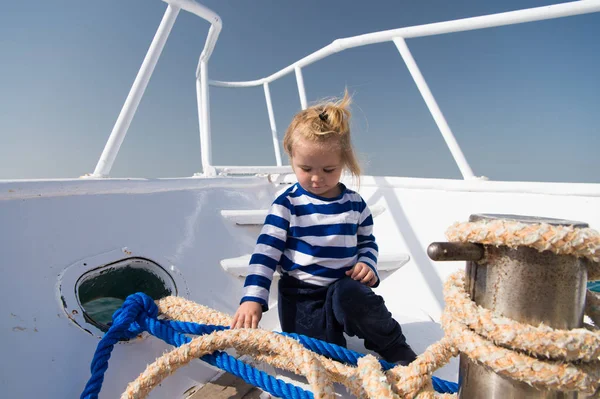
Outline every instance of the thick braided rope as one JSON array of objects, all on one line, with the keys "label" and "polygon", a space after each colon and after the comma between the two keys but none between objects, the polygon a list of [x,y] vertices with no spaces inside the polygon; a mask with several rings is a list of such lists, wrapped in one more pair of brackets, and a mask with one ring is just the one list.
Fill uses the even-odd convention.
[{"label": "thick braided rope", "polygon": [[[331,382],[344,384],[351,393],[357,397],[368,397],[365,393],[360,380],[356,378],[354,368],[348,366],[319,355],[316,355],[325,370]],[[271,354],[253,353],[248,353],[256,360],[284,370],[292,372],[298,375],[302,375],[302,370],[295,364],[289,361],[286,354],[276,353]]]},{"label": "thick braided rope", "polygon": [[363,386],[368,397],[373,398],[392,398],[395,396],[390,385],[387,380],[377,360],[373,356],[369,355],[358,360],[358,366],[359,376],[362,381]]},{"label": "thick braided rope", "polygon": [[[427,397],[445,398],[449,395],[435,393],[426,385],[431,384],[433,372],[448,362],[456,353],[446,342],[440,342],[432,345],[421,355],[407,367],[397,366],[386,372],[387,377],[393,385],[395,391],[400,397],[419,398],[423,395]],[[159,312],[170,318],[199,323],[212,323],[224,326],[230,325],[231,321],[230,317],[212,309],[180,297],[167,297],[157,301]],[[356,375],[357,369],[319,355],[313,354],[319,359],[332,381],[343,384],[357,397],[381,397],[379,396],[368,396],[363,385]],[[249,351],[256,359],[272,365],[301,375],[301,369],[290,362],[286,353],[280,354],[253,354]],[[352,361],[348,353],[346,353],[345,358]],[[383,386],[381,396],[387,390]],[[337,347],[341,350],[347,350]]]},{"label": "thick braided rope", "polygon": [[[559,255],[573,255],[579,257],[584,257],[595,263],[600,262],[600,233],[590,228],[576,228],[572,226],[556,226],[545,223],[533,224],[527,224],[513,221],[501,220],[454,223],[446,232],[446,236],[450,242],[467,242],[498,246],[502,245],[514,248],[521,246],[526,246],[534,248],[541,252],[547,250]],[[588,278],[590,281],[600,279],[600,265],[591,265]]]},{"label": "thick braided rope", "polygon": [[[92,374],[80,398],[97,399],[100,392],[104,375],[108,367],[108,361],[114,345],[120,339],[130,339],[145,331],[146,331],[172,345],[179,346],[192,341],[186,334],[207,334],[214,331],[222,331],[226,327],[201,325],[193,323],[157,319],[158,309],[152,298],[142,293],[129,295],[122,306],[113,316],[113,323],[106,335],[100,341],[93,358],[91,366]],[[277,396],[295,399],[314,399],[313,394],[293,385],[277,379],[223,352],[215,351],[214,353],[203,356],[202,360],[237,376],[249,383]]]},{"label": "thick braided rope", "polygon": [[[439,342],[432,345],[408,367],[398,366],[386,372],[382,371],[380,362],[371,356],[360,357],[357,368],[349,367],[304,349],[294,340],[260,330],[239,330],[217,332],[195,339],[149,366],[143,374],[131,384],[123,397],[143,397],[166,376],[192,359],[230,346],[275,366],[307,376],[317,398],[333,398],[332,382],[340,382],[359,398],[432,398],[451,397],[433,392],[431,374],[459,351],[503,375],[540,388],[591,393],[598,392],[600,381],[600,365],[598,357],[597,335],[586,330],[570,332],[558,331],[542,326],[538,329],[496,316],[472,303],[460,283],[465,275],[460,273],[448,280],[445,289],[446,307],[442,320],[446,336]],[[500,223],[489,229],[491,222],[454,225],[459,228],[448,232],[450,241],[453,231],[460,237],[454,241],[480,242],[487,244],[512,246],[527,245],[542,251],[551,250],[556,253],[586,257],[595,262],[598,258],[598,234],[589,228],[580,235],[582,229],[562,229],[547,225],[532,229],[532,225]],[[179,298],[169,297],[158,302],[162,313],[172,318],[192,322],[204,322],[212,324],[229,325],[229,317],[211,309]],[[591,263],[588,272],[591,280],[600,277],[599,264]],[[597,311],[599,298],[589,292],[587,307]],[[553,359],[544,361],[496,345],[509,346],[514,349]],[[537,340],[541,337],[544,342],[528,343],[520,334]],[[502,327],[508,324],[517,329],[512,335]],[[348,355],[339,350],[334,350],[336,359]],[[242,343],[237,342],[242,331],[247,334]],[[268,338],[260,336],[254,341],[256,334],[268,334]],[[564,363],[576,359],[578,364]],[[587,352],[577,348],[590,348]],[[297,349],[288,346],[298,345]]]},{"label": "thick braided rope", "polygon": [[537,327],[527,324],[520,323],[508,318],[495,314],[491,311],[475,304],[469,297],[464,287],[464,273],[457,273],[450,276],[445,284],[446,295],[445,300],[453,320],[468,327],[475,332],[498,345],[508,347],[517,348],[540,357],[545,357],[550,359],[571,361],[580,360],[586,361],[597,360],[600,356],[600,334],[596,334],[584,328],[568,330],[557,330],[542,324]]},{"label": "thick braided rope", "polygon": [[[358,360],[365,355],[346,348],[322,341],[302,335],[291,333],[285,333],[281,332],[280,334],[291,337],[299,341],[305,347],[315,352],[334,359],[339,362],[346,363],[357,366]],[[431,375],[431,382],[433,387],[436,392],[445,393],[451,393],[458,391],[458,384],[440,379]],[[447,360],[438,366],[430,368],[418,373],[424,379],[448,361],[454,355],[450,353],[447,357]],[[398,366],[395,364],[389,363],[384,360],[380,359],[379,362],[384,370],[387,371]],[[430,356],[427,361],[428,363],[437,359],[441,360],[445,358],[443,353],[436,356]],[[399,367],[395,370],[405,370],[405,376],[411,376],[409,368],[405,368]],[[419,362],[415,362],[411,363],[410,368],[423,363],[423,359]],[[432,354],[436,353],[436,347],[434,346],[428,349]],[[424,382],[418,386],[424,386]],[[390,372],[385,375],[392,375]]]},{"label": "thick braided rope", "polygon": [[[162,356],[150,365],[146,369],[136,380],[129,384],[121,399],[138,399],[145,398],[149,392],[168,376],[187,363],[214,350],[222,350],[233,346],[239,353],[250,354],[257,351],[272,352],[283,352],[287,361],[292,365],[285,368],[296,370],[307,377],[317,399],[334,399],[334,393],[331,380],[314,355],[292,339],[268,331],[256,329],[239,329],[214,332],[208,335],[197,337],[190,342]],[[349,368],[353,370],[350,380],[358,380],[363,387],[365,393],[357,396],[366,398],[399,399],[387,382],[378,361],[370,354],[358,360],[358,368]],[[425,397],[434,398],[445,398],[450,396],[432,393],[430,381],[426,390],[421,394],[408,396],[419,398]]]},{"label": "thick braided rope", "polygon": [[[209,334],[218,331],[225,333],[226,326],[205,325],[189,322],[157,319],[158,308],[149,296],[139,293],[128,297],[121,309],[114,314],[112,327],[99,344],[92,365],[92,370],[101,369],[97,374],[93,373],[90,379],[91,383],[103,377],[108,365],[108,358],[102,357],[102,353],[107,346],[111,349],[119,338],[132,338],[145,330],[172,345],[179,346],[189,344],[192,339],[184,334]],[[269,375],[233,358],[227,354],[217,350],[211,354],[205,354],[201,358],[209,363],[241,377],[246,381],[277,396],[295,399],[305,399],[314,398],[313,394],[293,385],[278,380]],[[286,350],[286,354],[277,359],[285,369],[296,370],[298,374],[306,374],[305,369],[298,366],[310,363],[312,356],[325,359],[332,364],[336,364],[310,351],[308,359],[305,353],[295,354],[294,359],[303,358],[301,363],[290,362],[288,355],[295,352]],[[409,397],[443,398],[447,395],[435,395],[431,390],[432,382],[437,385],[437,389],[455,392],[458,387],[454,384],[432,378],[421,391]],[[365,365],[356,368],[340,365],[339,369],[345,367],[348,378],[341,378],[348,384],[354,383],[353,390],[358,398],[368,397],[363,387],[363,382],[357,375]],[[330,344],[320,342],[315,345],[326,347],[328,353],[341,354],[352,363],[356,364],[362,355],[344,348],[327,348]],[[144,384],[139,381],[130,394],[134,397],[143,397],[160,379],[153,382],[151,375]],[[189,315],[203,309],[211,320],[229,321],[226,317],[208,308],[199,305],[194,309],[185,310]],[[184,364],[186,356],[173,360],[174,367],[158,367],[159,371],[166,376],[177,369],[177,363]],[[90,391],[86,389],[83,396],[90,399],[97,398],[101,387],[101,382]],[[322,370],[316,369],[317,384],[326,384],[330,383]],[[257,345],[250,345],[247,353],[258,353]],[[380,393],[378,397],[388,397],[389,390]],[[391,364],[380,361],[384,368],[389,370]],[[279,333],[279,339],[291,340]],[[311,340],[307,337],[300,336],[304,341]],[[259,356],[272,357],[273,355],[267,354]],[[112,344],[106,344],[106,340],[111,340]],[[263,331],[262,334],[275,334]],[[116,334],[117,330],[125,330]],[[189,355],[193,358],[196,354],[204,352]],[[297,345],[292,338],[292,344]],[[253,333],[257,330],[249,330]]]},{"label": "thick braided rope", "polygon": [[[429,397],[428,390],[422,391],[427,385],[433,372],[448,363],[450,359],[458,354],[451,341],[444,337],[439,341],[434,343],[427,348],[423,354],[419,355],[417,359],[412,362],[407,366],[398,366],[392,369],[387,372],[388,380],[397,394],[401,397],[411,398],[416,396],[420,393],[426,395],[423,397]],[[453,396],[445,394],[435,396],[444,398]]]},{"label": "thick braided rope", "polygon": [[[500,345],[507,345],[519,350],[532,352],[542,356],[557,358],[558,362],[545,362],[499,347],[483,339],[452,319],[444,317],[444,325],[448,338],[433,345],[413,363],[407,367],[398,366],[388,373],[388,380],[400,396],[414,397],[426,387],[429,377],[434,370],[443,365],[456,353],[455,347],[501,374],[540,387],[550,388],[564,391],[577,390],[590,393],[595,391],[598,386],[597,360],[593,365],[575,366],[563,363],[564,360],[593,360],[598,358],[598,336],[584,329],[570,332],[555,330],[542,326],[540,331],[534,327],[520,324],[505,318],[495,317],[491,312],[475,305],[466,295],[463,285],[456,282],[464,279],[464,274],[460,273],[450,278],[445,288],[445,296],[447,304],[446,313],[452,314],[459,321],[481,333],[485,330],[490,330],[488,337]],[[205,307],[190,302],[191,309],[186,310],[186,301],[181,298],[171,298],[165,310],[170,317],[199,317]],[[345,367],[336,362],[330,362],[325,367],[335,381],[343,383],[351,377]],[[228,324],[230,319],[216,314],[211,310],[207,320]],[[503,326],[508,324],[517,329],[515,335],[503,330]],[[275,358],[265,356],[260,359],[281,367]],[[520,333],[533,338],[531,343],[515,336]],[[350,391],[356,394],[358,388],[352,385]],[[590,348],[589,352],[577,350],[580,348]],[[544,338],[544,334],[550,334],[550,340]]]},{"label": "thick braided rope", "polygon": [[[272,376],[249,365],[223,352],[217,351],[213,353],[204,355],[201,359],[206,362],[241,378],[248,383],[258,387],[276,396],[285,397],[295,399],[313,399],[313,394],[302,389],[294,385],[277,379]],[[188,322],[183,322],[168,320],[158,320],[154,318],[146,317],[139,320],[140,326],[151,334],[174,346],[179,346],[191,342],[191,338],[183,334],[193,334],[198,335],[208,334],[217,331],[224,331],[227,327],[208,325],[204,325]]]},{"label": "thick braided rope", "polygon": [[[462,279],[464,284],[464,273],[459,273],[447,282],[445,289],[445,297],[448,305],[442,320],[447,337],[439,342],[430,346],[425,353],[407,367],[398,366],[384,375],[376,359],[359,359],[359,366],[356,370],[325,358],[320,372],[326,375],[330,382],[342,382],[358,397],[394,398],[398,397],[437,398],[450,396],[435,394],[430,390],[428,375],[446,362],[458,352],[452,347],[456,347],[462,352],[493,369],[499,374],[526,382],[534,386],[565,391],[575,390],[590,393],[597,391],[600,381],[597,364],[577,366],[562,362],[541,361],[513,351],[498,347],[482,338],[465,326],[452,319],[453,304],[461,302],[454,297],[466,294],[457,282]],[[221,343],[218,350],[230,345],[244,353],[256,355],[257,359],[300,374],[306,373],[305,363],[313,359],[300,352],[294,355],[293,351],[280,346],[285,356],[278,356],[276,351],[260,351],[250,337],[260,333],[259,342],[273,341],[262,336],[266,334],[270,337],[275,333],[258,330],[233,330],[238,332],[245,331],[246,335],[243,341],[249,345],[244,349],[233,342]],[[208,308],[180,298],[170,297],[158,302],[170,316],[178,315],[196,321],[208,321],[227,324],[231,321],[228,317]],[[156,375],[164,374],[164,379],[174,367],[171,363],[161,364],[160,359],[152,365],[140,377],[156,384],[163,379]],[[186,352],[187,359],[175,356],[173,363],[178,366],[205,352]],[[139,379],[130,384],[131,389],[138,389]],[[146,393],[155,385],[146,383]],[[319,397],[319,387],[312,386],[317,392],[315,397]],[[209,351],[206,346],[201,348],[205,351]],[[356,385],[359,379],[360,387]]]},{"label": "thick braided rope", "polygon": [[[394,392],[401,397],[417,397],[428,392],[431,388],[426,388],[430,381],[435,389],[437,398],[451,397],[436,393],[438,392],[446,393],[458,391],[458,384],[442,380],[432,376],[434,371],[448,362],[452,356],[445,352],[453,352],[451,348],[437,348],[444,347],[445,343],[435,343],[407,367],[400,366],[390,367],[380,360],[379,364],[384,363],[383,369],[386,370],[385,375]],[[356,379],[356,369],[324,357],[319,357],[333,382],[343,384],[354,396],[363,398],[368,396],[360,380]],[[290,368],[285,358],[277,355],[265,355],[257,354],[254,358],[259,361],[299,374],[299,370]],[[364,356],[359,357],[354,353],[354,359],[350,359],[350,363],[356,365]],[[338,350],[348,350],[338,346]],[[334,360],[342,360],[338,358]]]},{"label": "thick braided rope", "polygon": [[516,380],[522,381],[532,386],[542,389],[548,389],[562,391],[579,391],[588,394],[594,394],[598,388],[600,382],[597,369],[592,366],[577,366],[567,363],[542,361],[514,351],[496,346],[458,323],[454,322],[448,315],[442,315],[442,323],[447,334],[457,346],[458,350],[477,362],[485,365],[498,374]]},{"label": "thick braided rope", "polygon": [[[161,299],[156,302],[160,313],[172,319],[198,323],[203,324],[212,324],[226,326],[231,325],[231,318],[226,315],[207,307],[185,299],[180,297],[169,296]],[[319,355],[315,354],[333,382],[344,383],[346,380],[351,382],[346,386],[355,396],[362,397],[364,392],[359,381],[351,378],[353,372],[351,368],[343,364]],[[256,359],[276,367],[298,374],[302,374],[302,370],[287,357],[272,353],[267,354],[254,352],[253,354],[250,349],[248,353]]]},{"label": "thick braided rope", "polygon": [[[588,259],[588,281],[600,280],[600,233],[590,228],[576,228],[572,226],[556,226],[545,223],[529,224],[505,220],[483,220],[474,222],[457,222],[447,229],[446,236],[450,242],[467,242],[498,246],[502,245],[513,248],[521,246],[527,246],[541,251],[550,251],[559,255],[571,255]],[[600,326],[600,294],[588,291],[586,305],[586,314],[592,319],[596,326]]]},{"label": "thick braided rope", "polygon": [[194,359],[217,350],[222,350],[233,347],[240,353],[247,353],[255,351],[276,352],[282,350],[287,351],[289,360],[309,381],[316,399],[334,399],[334,392],[331,382],[326,379],[327,374],[316,358],[298,343],[291,339],[262,330],[239,329],[235,330],[218,331],[207,335],[196,337],[189,343],[181,346],[162,356],[150,365],[146,369],[136,380],[129,384],[120,399],[134,399],[145,398],[149,392],[167,377],[179,368]]},{"label": "thick braided rope", "polygon": [[[466,339],[472,338],[473,342],[480,341],[482,336],[499,345],[511,347],[557,361],[521,363],[520,369],[513,366],[509,371],[509,364],[494,370],[499,373],[536,385],[542,383],[535,378],[545,374],[550,379],[543,384],[562,390],[578,389],[589,393],[597,390],[600,383],[600,332],[583,329],[576,329],[569,331],[555,330],[543,325],[537,327],[521,324],[493,313],[475,305],[466,294],[462,285],[457,284],[457,280],[465,277],[457,275],[447,281],[447,288],[450,292],[446,300],[448,313],[444,320],[447,334],[454,332],[464,340],[456,343],[460,350],[471,356],[479,356],[472,347],[470,353],[465,346]],[[545,223],[531,224],[502,220],[455,223],[445,233],[450,242],[467,242],[515,248],[525,246],[541,251],[550,251],[559,255],[570,255],[587,259],[588,281],[600,280],[600,234],[593,229],[570,226],[555,226]],[[588,290],[586,297],[586,313],[596,325],[600,326],[600,295]],[[565,365],[564,361],[579,361],[584,363],[577,365]],[[527,367],[531,367],[535,375],[525,376]],[[507,353],[501,360],[506,361],[511,354]],[[462,326],[467,326],[478,334],[476,334]],[[514,359],[510,361],[527,361],[524,359]]]},{"label": "thick braided rope", "polygon": [[[564,347],[557,343],[548,342],[543,336],[548,332],[548,327],[537,328],[523,325],[499,316],[490,315],[488,311],[477,305],[473,315],[467,315],[467,320],[463,320],[462,310],[456,308],[455,304],[468,300],[464,287],[465,271],[459,271],[450,277],[445,284],[445,294],[446,306],[442,319],[442,324],[447,337],[452,341],[459,351],[487,366],[499,374],[541,388],[565,391],[579,391],[592,394],[600,388],[600,363],[597,353],[594,357],[589,353],[584,353],[586,346],[576,347],[568,345],[573,343],[561,336]],[[526,330],[537,343],[525,343],[522,338],[509,337],[503,330],[506,321],[515,328],[515,333],[520,330]],[[578,340],[582,336],[590,341],[598,342],[599,336],[586,330],[574,332],[573,336]],[[559,360],[543,360],[528,356],[524,352],[530,352],[533,347],[541,357],[551,352]],[[591,361],[570,363],[566,361],[565,356],[577,359],[588,359]],[[488,334],[505,340],[495,343],[483,337]],[[512,349],[507,349],[499,345],[507,345]],[[569,332],[564,331],[564,335],[568,336]],[[472,323],[476,328],[470,329]],[[472,319],[480,317],[476,322]],[[483,325],[486,321],[490,325]],[[475,332],[482,331],[481,335]],[[576,344],[581,344],[581,340]]]}]

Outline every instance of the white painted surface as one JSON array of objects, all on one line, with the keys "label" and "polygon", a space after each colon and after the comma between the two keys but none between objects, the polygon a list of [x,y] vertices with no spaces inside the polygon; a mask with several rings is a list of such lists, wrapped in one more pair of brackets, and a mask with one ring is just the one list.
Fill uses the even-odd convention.
[{"label": "white painted surface", "polygon": [[[232,315],[241,297],[243,280],[222,270],[220,260],[242,257],[252,251],[258,232],[256,209],[267,209],[278,191],[288,186],[275,187],[264,177],[214,177],[218,174],[290,173],[290,166],[262,167],[213,166],[211,157],[208,62],[222,26],[218,16],[192,0],[166,0],[171,5],[156,47],[162,47],[179,7],[210,21],[211,26],[196,74],[203,171],[206,178],[167,179],[76,179],[33,181],[0,181],[0,251],[4,266],[0,289],[5,303],[0,332],[4,361],[0,366],[0,390],[6,397],[43,397],[51,399],[78,397],[89,377],[89,365],[99,339],[85,330],[89,327],[73,323],[64,310],[58,287],[67,291],[78,275],[62,274],[66,268],[88,259],[113,259],[124,247],[175,272],[174,278],[183,296]],[[475,179],[468,181],[390,177],[363,177],[360,192],[372,207],[386,210],[375,222],[375,232],[382,253],[408,257],[408,263],[388,276],[375,291],[382,295],[391,311],[401,323],[410,344],[419,352],[442,336],[437,322],[443,305],[442,282],[452,271],[464,266],[459,262],[434,264],[426,255],[426,248],[432,241],[444,241],[444,230],[454,222],[467,220],[471,213],[509,213],[586,221],[594,228],[600,228],[600,184],[498,182]],[[209,82],[216,86],[241,87],[264,85],[295,70],[302,107],[307,107],[301,68],[344,49],[391,40],[470,30],[600,11],[600,0],[586,0],[520,11],[410,27],[340,39],[268,77],[250,82]],[[152,337],[116,346],[100,398],[115,398],[150,362],[170,348]],[[179,398],[190,386],[207,381],[217,372],[198,361],[172,375],[151,394],[151,398]],[[127,114],[98,165],[95,176],[107,175],[133,113]],[[247,211],[255,225],[237,225],[222,217],[222,210]],[[262,328],[278,328],[277,312],[269,311],[261,322]],[[437,375],[456,381],[456,361]],[[156,60],[152,58],[145,69],[150,72]],[[360,344],[352,339],[352,347],[360,349]],[[135,93],[131,108],[139,99]],[[147,84],[148,72],[142,72]]]},{"label": "white painted surface", "polygon": [[[98,339],[71,322],[62,310],[62,305],[56,298],[59,273],[80,260],[126,247],[162,265],[167,262],[180,270],[192,300],[232,314],[241,295],[242,284],[221,270],[218,261],[238,254],[238,246],[248,250],[251,244],[230,234],[229,227],[219,214],[221,203],[241,209],[249,204],[268,206],[272,198],[271,187],[267,182],[242,189],[220,186],[211,179],[195,179],[196,188],[183,191],[177,188],[163,191],[134,194],[94,194],[94,181],[80,181],[79,189],[87,194],[46,197],[36,186],[42,185],[52,192],[60,192],[62,182],[24,183],[24,193],[41,192],[42,196],[0,201],[0,252],[3,258],[4,274],[0,287],[6,305],[0,330],[3,353],[9,360],[0,365],[0,392],[9,397],[75,398],[79,396],[89,376],[89,367]],[[118,398],[125,386],[169,346],[150,337],[140,342],[118,345],[113,354],[101,398]],[[177,398],[188,388],[213,376],[215,371],[197,363],[180,371],[166,381],[151,397]],[[135,182],[107,181],[125,188]],[[5,192],[14,184],[1,182],[0,191]],[[30,383],[31,376],[35,376],[35,384]]]},{"label": "white painted surface", "polygon": [[[222,210],[220,213],[225,219],[239,225],[253,225],[262,226],[268,214],[268,209],[252,209],[250,210]],[[376,204],[369,207],[374,219],[385,211],[385,207],[380,204]]]},{"label": "white painted surface", "polygon": [[[252,251],[260,226],[239,226],[221,217],[221,210],[267,209],[278,190],[264,178],[223,178],[171,179],[156,181],[132,180],[0,181],[0,252],[3,256],[4,274],[0,287],[6,302],[0,336],[5,357],[12,360],[0,365],[0,390],[9,397],[46,397],[52,399],[78,396],[89,376],[89,367],[98,339],[74,324],[66,317],[55,294],[59,273],[80,260],[127,248],[160,264],[169,263],[179,270],[192,300],[232,315],[241,297],[243,280],[226,273],[219,264],[222,259],[239,257]],[[426,248],[432,241],[444,241],[444,230],[454,222],[466,220],[471,213],[515,213],[586,221],[597,230],[600,226],[600,184],[585,185],[587,195],[578,194],[581,184],[532,183],[536,191],[551,194],[502,192],[513,183],[483,181],[477,191],[472,191],[472,181],[456,181],[365,177],[361,183],[361,193],[369,204],[379,204],[387,210],[375,220],[375,233],[382,253],[410,254],[410,261],[385,279],[377,290],[397,318],[416,320],[402,325],[410,342],[419,352],[441,336],[437,322],[443,304],[441,286],[447,275],[463,265],[458,262],[437,264],[427,259]],[[118,345],[113,354],[101,397],[114,398],[151,362],[169,348],[152,337],[136,342]],[[214,371],[198,362],[177,372],[152,394],[151,398],[176,398],[191,386],[213,377]],[[278,328],[277,313],[269,310],[261,323],[264,328]],[[443,370],[443,376],[452,380],[453,368]],[[36,376],[36,384],[29,383],[32,374]]]}]

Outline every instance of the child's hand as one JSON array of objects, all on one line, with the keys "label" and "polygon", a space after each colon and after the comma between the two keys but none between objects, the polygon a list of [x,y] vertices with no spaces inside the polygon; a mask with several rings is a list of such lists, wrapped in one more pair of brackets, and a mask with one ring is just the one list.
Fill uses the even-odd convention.
[{"label": "child's hand", "polygon": [[345,274],[353,279],[369,286],[375,285],[378,279],[376,275],[373,271],[369,266],[362,262],[358,262],[352,269],[348,270]]},{"label": "child's hand", "polygon": [[239,328],[257,328],[258,324],[262,317],[262,306],[257,302],[250,301],[246,301],[241,304],[235,314],[232,321],[231,327],[232,329]]}]

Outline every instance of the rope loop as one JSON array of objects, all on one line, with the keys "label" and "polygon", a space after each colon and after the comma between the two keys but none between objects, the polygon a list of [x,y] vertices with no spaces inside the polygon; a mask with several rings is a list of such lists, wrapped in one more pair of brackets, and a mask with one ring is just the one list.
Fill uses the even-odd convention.
[{"label": "rope loop", "polygon": [[[232,318],[217,311],[179,297],[166,297],[155,302],[143,293],[132,294],[113,316],[113,324],[99,343],[91,365],[92,374],[82,394],[81,399],[97,399],[112,350],[119,339],[134,337],[145,330],[177,348],[157,359],[134,381],[129,384],[121,399],[144,398],[155,386],[180,367],[199,357],[210,364],[221,368],[278,397],[297,399],[334,399],[333,383],[341,383],[354,395],[360,398],[398,399],[403,398],[437,399],[454,397],[459,385],[432,377],[433,372],[461,353],[501,375],[539,388],[565,392],[578,391],[590,395],[600,395],[600,331],[594,327],[562,331],[542,325],[536,327],[516,322],[477,305],[469,297],[464,285],[465,273],[461,270],[449,277],[444,286],[445,307],[441,320],[445,335],[441,340],[431,345],[408,366],[395,365],[321,341],[295,334],[278,333],[257,329],[228,329]],[[571,255],[588,259],[588,279],[600,280],[600,234],[594,230],[544,224],[533,225],[509,221],[495,220],[453,224],[446,233],[449,241],[467,242],[514,247],[525,246],[562,255]],[[308,380],[313,393],[279,380],[222,352],[228,348],[235,348],[238,353],[251,355],[256,360],[305,376]],[[585,310],[596,324],[600,324],[600,296],[588,291]],[[157,319],[159,314],[167,319]],[[192,339],[189,334],[199,335]]]}]

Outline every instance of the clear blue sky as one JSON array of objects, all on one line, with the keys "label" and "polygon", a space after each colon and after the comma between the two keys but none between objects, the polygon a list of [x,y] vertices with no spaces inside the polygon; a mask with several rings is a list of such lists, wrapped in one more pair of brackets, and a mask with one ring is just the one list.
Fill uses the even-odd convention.
[{"label": "clear blue sky", "polygon": [[[409,46],[475,173],[496,180],[522,180],[600,182],[600,13],[535,23],[407,40]],[[0,18],[0,179],[76,177],[93,170],[167,5],[159,0],[35,1],[3,2]],[[380,30],[551,4],[543,0],[483,1],[479,0],[375,1],[212,1],[203,2],[222,17],[224,27],[210,63],[210,77],[219,80],[248,80],[264,77],[337,39]],[[395,46],[391,42],[348,50],[330,57],[303,70],[309,101],[340,94],[346,85],[354,96],[353,132],[359,155],[367,174],[455,178],[461,177]],[[179,16],[113,168],[114,177],[160,177],[189,176],[201,170],[194,79],[196,66],[209,24],[183,11]],[[216,164],[275,164],[262,88],[233,89],[212,88],[213,157]],[[289,75],[271,86],[280,140],[292,115],[300,108],[294,76]]]}]

